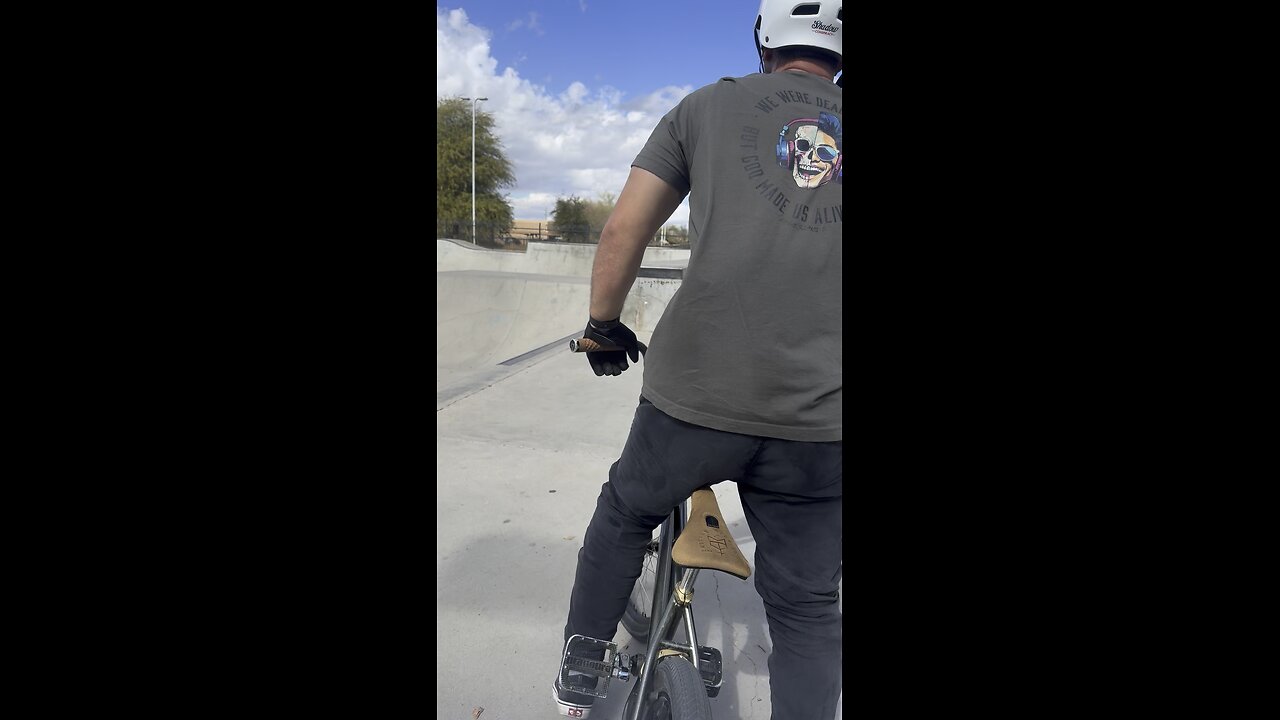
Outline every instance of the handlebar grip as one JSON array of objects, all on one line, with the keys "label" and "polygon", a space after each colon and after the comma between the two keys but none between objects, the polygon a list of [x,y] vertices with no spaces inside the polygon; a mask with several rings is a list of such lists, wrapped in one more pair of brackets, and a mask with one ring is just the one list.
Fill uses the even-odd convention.
[{"label": "handlebar grip", "polygon": [[[625,347],[614,345],[607,346],[602,345],[591,339],[585,337],[578,339],[571,339],[569,342],[569,349],[573,352],[595,352],[618,351],[625,351]],[[647,347],[644,343],[637,340],[637,344],[641,357],[647,352]]]},{"label": "handlebar grip", "polygon": [[570,352],[591,352],[614,351],[621,351],[625,349],[619,346],[604,346],[588,338],[570,339],[569,344]]}]

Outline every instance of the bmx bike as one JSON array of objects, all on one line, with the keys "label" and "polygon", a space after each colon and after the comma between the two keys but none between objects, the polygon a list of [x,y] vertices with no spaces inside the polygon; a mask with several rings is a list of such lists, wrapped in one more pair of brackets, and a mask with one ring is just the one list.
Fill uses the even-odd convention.
[{"label": "bmx bike", "polygon": [[[560,669],[560,683],[567,686],[572,675],[598,678],[598,687],[579,691],[598,698],[607,697],[610,679],[637,680],[624,707],[623,720],[711,720],[709,698],[717,697],[724,677],[721,650],[699,644],[693,614],[694,583],[701,570],[718,570],[746,580],[752,570],[728,530],[711,488],[702,487],[671,511],[646,549],[641,570],[621,621],[634,640],[648,644],[644,652],[630,655],[619,653],[616,643],[574,634],[567,642]],[[688,643],[675,641],[681,619]]]}]

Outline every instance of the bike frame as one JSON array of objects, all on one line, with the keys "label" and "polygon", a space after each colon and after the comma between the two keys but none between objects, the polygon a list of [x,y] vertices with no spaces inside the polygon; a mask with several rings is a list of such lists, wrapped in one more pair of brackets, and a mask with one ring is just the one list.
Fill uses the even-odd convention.
[{"label": "bike frame", "polygon": [[[660,651],[666,649],[682,653],[690,660],[695,669],[700,669],[696,631],[692,610],[692,588],[698,572],[697,568],[686,568],[681,576],[671,556],[675,541],[684,529],[688,510],[688,501],[684,500],[664,521],[659,532],[658,560],[650,618],[649,644],[639,675],[637,690],[638,696],[632,717],[624,720],[639,720],[647,702],[646,697],[652,684],[652,679]],[[676,631],[675,615],[682,610],[688,641],[688,647],[673,642]]]},{"label": "bike frame", "polygon": [[[660,527],[659,540],[658,565],[655,571],[655,584],[650,615],[650,638],[658,637],[653,632],[660,623],[663,612],[671,602],[672,593],[679,576],[678,567],[671,557],[674,544],[684,530],[688,509],[688,501],[685,500],[671,512]],[[675,628],[671,626],[665,639],[669,640],[674,636]]]}]

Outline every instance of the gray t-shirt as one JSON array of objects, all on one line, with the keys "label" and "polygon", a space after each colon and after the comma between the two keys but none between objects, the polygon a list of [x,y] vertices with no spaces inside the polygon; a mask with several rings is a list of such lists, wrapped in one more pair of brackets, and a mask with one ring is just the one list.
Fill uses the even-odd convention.
[{"label": "gray t-shirt", "polygon": [[686,422],[730,432],[800,441],[842,441],[842,88],[815,75],[786,71],[724,79],[691,93],[662,119],[633,163],[690,196],[691,257],[682,282],[655,329],[644,363],[643,395],[664,413]]}]

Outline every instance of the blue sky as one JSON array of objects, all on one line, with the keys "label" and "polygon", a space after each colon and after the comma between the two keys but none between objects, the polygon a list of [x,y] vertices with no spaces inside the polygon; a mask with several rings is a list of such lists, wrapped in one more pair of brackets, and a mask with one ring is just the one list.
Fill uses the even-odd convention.
[{"label": "blue sky", "polygon": [[493,30],[492,54],[501,66],[512,66],[525,78],[554,90],[565,88],[575,80],[590,84],[608,84],[633,97],[646,94],[664,85],[706,85],[723,76],[747,74],[758,69],[750,30],[757,5],[755,1],[658,0],[550,0],[543,2],[479,2],[460,5],[474,24]]},{"label": "blue sky", "polygon": [[[746,75],[758,70],[751,29],[758,4],[755,0],[554,0],[524,2],[506,0],[437,5],[437,98],[448,96],[490,97],[479,107],[494,115],[498,133],[516,176],[517,185],[506,192],[518,219],[543,219],[558,197],[573,195],[588,198],[620,193],[631,162],[662,115],[687,94],[726,75]],[[687,201],[672,215],[671,223],[687,225]]]}]

